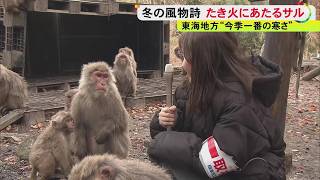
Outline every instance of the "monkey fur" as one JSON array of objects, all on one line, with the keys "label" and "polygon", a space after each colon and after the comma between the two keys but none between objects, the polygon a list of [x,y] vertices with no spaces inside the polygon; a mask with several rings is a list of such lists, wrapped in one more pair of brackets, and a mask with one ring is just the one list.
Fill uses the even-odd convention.
[{"label": "monkey fur", "polygon": [[81,161],[81,162],[74,166],[69,176],[69,180],[172,180],[171,176],[163,169],[150,163],[135,160],[119,159],[113,155],[105,154],[101,155],[88,156]]},{"label": "monkey fur", "polygon": [[0,108],[2,109],[11,110],[15,109],[22,108],[25,106],[25,102],[27,98],[28,94],[27,89],[27,84],[24,79],[23,77],[22,77],[18,74],[8,69],[0,63]]},{"label": "monkey fur", "polygon": [[104,62],[95,62],[84,65],[81,74],[79,85],[79,91],[74,97],[71,104],[71,113],[76,122],[75,135],[75,154],[81,159],[86,155],[110,153],[116,155],[121,158],[125,158],[127,157],[130,144],[128,125],[129,115],[124,106],[120,95],[115,83],[115,79],[108,64]]},{"label": "monkey fur", "polygon": [[60,167],[64,175],[66,176],[69,174],[74,163],[72,159],[71,149],[69,139],[68,137],[74,128],[74,123],[72,118],[69,112],[64,111],[60,111],[52,117],[51,124],[39,135],[34,143],[31,148],[31,152],[29,156],[29,160],[32,167],[31,180],[37,180],[37,171],[41,177],[41,180],[45,180],[51,177],[55,174],[55,170]]},{"label": "monkey fur", "polygon": [[118,54],[121,53],[127,54],[127,55],[132,58],[129,58],[131,62],[132,68],[135,76],[137,77],[137,63],[135,59],[134,53],[132,49],[128,47],[123,47],[125,48],[121,48],[118,50]]},{"label": "monkey fur", "polygon": [[116,83],[120,93],[123,97],[131,96],[135,96],[136,95],[137,85],[137,78],[134,74],[134,72],[129,55],[128,55],[124,53],[120,53],[116,55],[113,68],[113,72],[116,79]]},{"label": "monkey fur", "polygon": [[70,110],[71,103],[74,96],[78,91],[78,89],[71,89],[65,93],[65,110],[68,111]]}]

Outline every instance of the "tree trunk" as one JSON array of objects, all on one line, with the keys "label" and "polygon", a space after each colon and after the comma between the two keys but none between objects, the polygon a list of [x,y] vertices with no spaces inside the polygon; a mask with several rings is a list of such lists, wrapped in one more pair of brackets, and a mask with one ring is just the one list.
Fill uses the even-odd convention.
[{"label": "tree trunk", "polygon": [[[287,103],[289,86],[291,70],[292,68],[292,64],[293,60],[297,61],[298,55],[298,47],[299,37],[298,33],[266,33],[264,45],[263,52],[261,52],[262,56],[278,64],[282,69],[283,73],[279,91],[275,102],[272,107],[272,115],[275,120],[279,122],[280,129],[282,137],[278,137],[283,139],[284,135],[285,126]],[[270,0],[269,3],[271,5],[290,5],[296,4],[299,0]]]},{"label": "tree trunk", "polygon": [[308,81],[317,76],[320,75],[320,66],[316,68],[309,72],[304,76],[303,75],[302,80],[307,81]]},{"label": "tree trunk", "polygon": [[279,122],[280,128],[282,135],[282,139],[284,134],[286,114],[287,102],[289,86],[291,70],[292,66],[292,59],[297,60],[298,54],[297,47],[299,38],[298,33],[266,33],[264,46],[262,56],[280,65],[283,72],[282,79],[279,91],[275,102],[272,107],[272,114],[274,119]]}]

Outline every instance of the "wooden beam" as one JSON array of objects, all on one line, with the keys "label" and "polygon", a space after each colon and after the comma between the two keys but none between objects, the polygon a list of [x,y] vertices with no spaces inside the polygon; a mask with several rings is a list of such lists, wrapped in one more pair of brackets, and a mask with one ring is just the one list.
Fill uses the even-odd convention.
[{"label": "wooden beam", "polygon": [[320,66],[316,68],[305,74],[302,78],[303,79],[301,80],[308,81],[317,76],[320,75]]},{"label": "wooden beam", "polygon": [[23,117],[24,111],[23,109],[18,109],[11,111],[6,115],[1,118],[0,119],[0,130],[4,129],[5,128],[14,122],[18,120],[22,117]]}]

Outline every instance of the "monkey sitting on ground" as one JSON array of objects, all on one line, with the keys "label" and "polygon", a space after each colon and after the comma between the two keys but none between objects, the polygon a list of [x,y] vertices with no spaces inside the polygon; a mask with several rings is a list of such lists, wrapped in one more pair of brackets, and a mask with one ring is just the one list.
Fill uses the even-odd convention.
[{"label": "monkey sitting on ground", "polygon": [[69,174],[74,163],[72,159],[70,144],[68,137],[70,133],[74,130],[74,122],[72,118],[70,113],[65,111],[60,111],[52,117],[51,124],[38,136],[36,140],[32,146],[30,155],[29,156],[29,160],[32,167],[31,180],[37,180],[37,171],[43,180],[45,180],[51,177],[55,174],[55,171],[59,166],[66,177]]},{"label": "monkey sitting on ground", "polygon": [[69,176],[69,180],[170,180],[172,179],[168,173],[163,169],[150,163],[143,162],[136,160],[127,160],[125,159],[121,160],[111,155],[105,154],[103,155],[88,156],[81,161],[81,162],[74,166]]},{"label": "monkey sitting on ground", "polygon": [[122,53],[126,54],[130,57],[132,57],[128,59],[130,59],[133,70],[135,76],[137,77],[137,65],[134,54],[132,49],[128,47],[123,47],[125,48],[120,48],[118,51],[118,53]]},{"label": "monkey sitting on ground", "polygon": [[14,72],[8,69],[0,63],[0,102],[1,114],[3,115],[7,113],[6,111],[7,111],[24,107],[28,92],[27,91],[27,85],[25,81],[21,76]]},{"label": "monkey sitting on ground", "polygon": [[116,55],[113,68],[113,73],[116,79],[116,83],[120,93],[123,97],[131,96],[135,96],[136,95],[137,83],[137,78],[134,74],[134,71],[131,65],[130,57],[126,54],[124,53],[120,53]]},{"label": "monkey sitting on ground", "polygon": [[71,104],[71,113],[76,122],[75,135],[75,153],[81,160],[85,155],[96,154],[103,154],[107,152],[116,155],[121,158],[126,158],[128,154],[128,150],[130,145],[128,125],[129,115],[124,106],[120,95],[115,83],[115,79],[108,64],[104,62],[95,62],[84,65],[81,74],[79,85],[79,91],[74,97]]},{"label": "monkey sitting on ground", "polygon": [[27,9],[28,3],[32,1],[35,1],[33,0],[3,0],[4,4],[4,5],[6,12],[13,14],[20,14],[20,12],[28,10]]}]

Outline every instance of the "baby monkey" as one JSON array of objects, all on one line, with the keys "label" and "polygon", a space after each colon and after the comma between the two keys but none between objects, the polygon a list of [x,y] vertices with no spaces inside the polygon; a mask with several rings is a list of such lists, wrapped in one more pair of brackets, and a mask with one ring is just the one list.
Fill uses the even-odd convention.
[{"label": "baby monkey", "polygon": [[44,180],[48,179],[54,175],[57,168],[61,168],[62,172],[66,176],[69,174],[73,164],[69,139],[68,137],[74,128],[74,121],[71,116],[69,112],[64,111],[60,111],[52,117],[51,124],[38,136],[36,140],[32,146],[30,155],[29,156],[29,160],[32,167],[31,180],[37,180],[37,171],[41,177],[40,179]]}]

